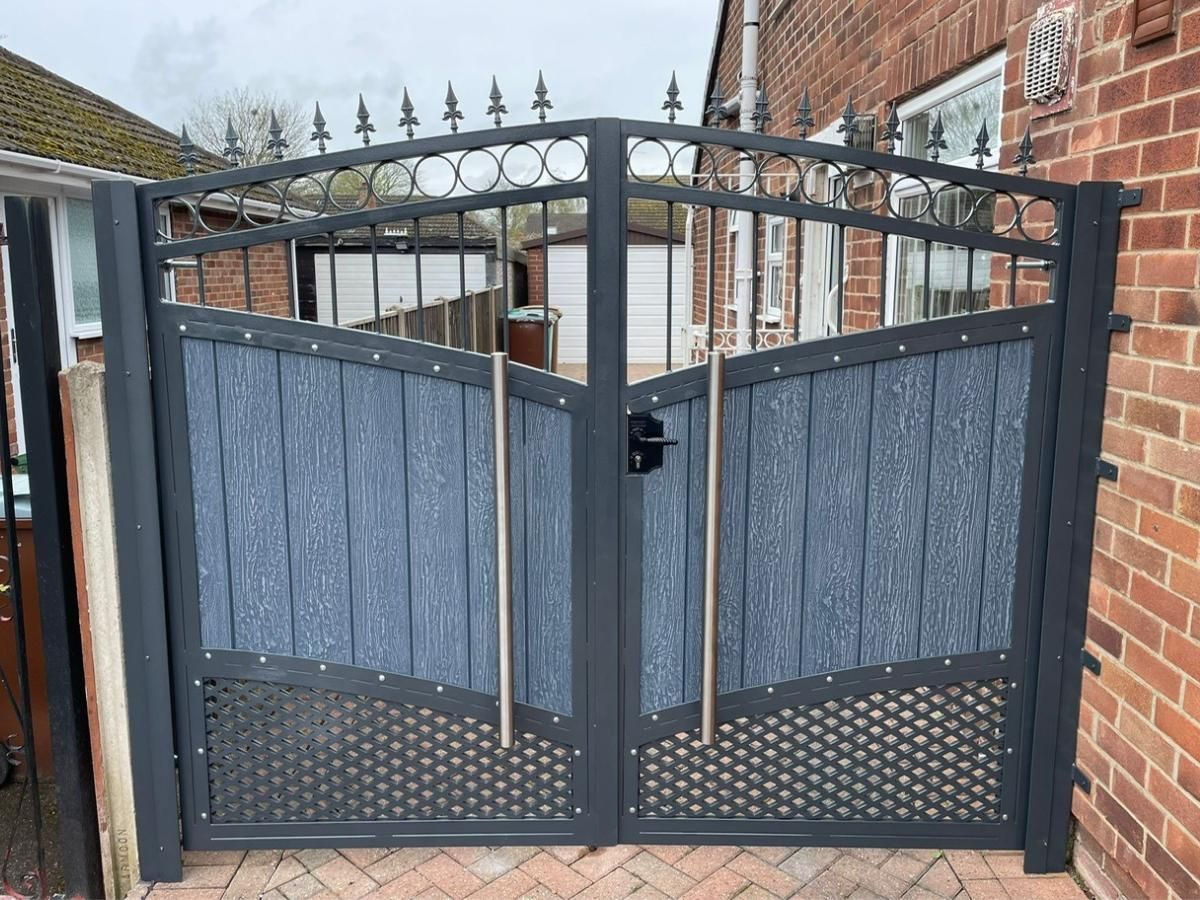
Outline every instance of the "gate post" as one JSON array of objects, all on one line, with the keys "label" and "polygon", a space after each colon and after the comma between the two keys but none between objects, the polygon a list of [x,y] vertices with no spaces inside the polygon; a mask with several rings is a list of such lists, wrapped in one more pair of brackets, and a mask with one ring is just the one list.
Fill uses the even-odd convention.
[{"label": "gate post", "polygon": [[182,875],[167,645],[167,633],[154,426],[138,216],[134,184],[123,181],[98,181],[92,188],[106,374],[106,387],[123,638],[127,665],[130,742],[141,876],[145,880],[178,881]]},{"label": "gate post", "polygon": [[1119,221],[1119,182],[1089,182],[1078,185],[1071,231],[1069,265],[1064,267],[1069,281],[1062,321],[1061,378],[1057,400],[1058,411],[1048,529],[1048,555],[1042,591],[1043,607],[1039,648],[1025,844],[1025,871],[1035,874],[1064,869],[1082,678],[1080,655],[1084,643],[1097,487],[1095,461],[1099,455],[1109,347],[1107,320],[1113,301]]}]

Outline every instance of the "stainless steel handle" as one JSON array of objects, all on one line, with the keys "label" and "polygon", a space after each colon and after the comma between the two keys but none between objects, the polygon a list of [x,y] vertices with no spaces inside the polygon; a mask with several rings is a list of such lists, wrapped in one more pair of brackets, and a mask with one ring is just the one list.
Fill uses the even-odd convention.
[{"label": "stainless steel handle", "polygon": [[499,741],[502,748],[511,748],[514,744],[514,689],[510,482],[508,369],[508,355],[502,351],[491,354],[492,372],[494,467],[496,534],[497,597],[499,726]]},{"label": "stainless steel handle", "polygon": [[723,354],[710,350],[707,354],[708,379],[707,394],[707,426],[705,492],[704,575],[702,651],[701,715],[700,736],[702,744],[710,745],[715,742],[716,731],[719,573],[720,539],[720,502],[721,488],[723,413],[725,358]]}]

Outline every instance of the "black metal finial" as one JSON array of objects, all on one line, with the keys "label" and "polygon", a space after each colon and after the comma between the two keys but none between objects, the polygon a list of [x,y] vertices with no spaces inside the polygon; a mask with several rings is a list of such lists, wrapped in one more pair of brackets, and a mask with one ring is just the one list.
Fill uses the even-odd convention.
[{"label": "black metal finial", "polygon": [[445,102],[447,108],[443,115],[443,121],[449,121],[452,132],[458,132],[458,122],[464,118],[464,114],[458,109],[459,102],[452,88],[452,84],[448,81],[447,92]]},{"label": "black metal finial", "polygon": [[858,115],[853,106],[852,95],[848,97],[847,103],[842,114],[842,124],[838,126],[837,131],[839,133],[844,134],[843,143],[847,146],[851,145],[858,131]]},{"label": "black metal finial", "polygon": [[402,127],[406,128],[406,135],[409,140],[413,139],[414,135],[414,128],[420,125],[420,121],[414,114],[415,107],[412,102],[406,86],[403,91],[403,95],[401,107],[402,112],[402,116],[398,123]]},{"label": "black metal finial", "polygon": [[282,160],[284,155],[283,151],[289,148],[289,143],[283,136],[282,128],[279,124],[274,110],[271,109],[268,131],[269,138],[266,145],[275,160]]},{"label": "black metal finial", "polygon": [[970,154],[976,157],[976,168],[981,170],[984,166],[984,158],[993,156],[989,144],[989,134],[987,128],[985,119],[981,124],[979,132],[977,133],[975,147]]},{"label": "black metal finial", "polygon": [[892,101],[890,111],[884,127],[883,137],[886,143],[887,152],[894,155],[897,143],[902,142],[903,138],[901,123],[898,114],[896,101]]},{"label": "black metal finial", "polygon": [[233,167],[239,167],[245,155],[245,151],[241,144],[240,139],[232,124],[231,116],[227,118],[227,128],[225,136],[226,148],[222,151],[224,156],[228,159]]},{"label": "black metal finial", "polygon": [[491,102],[485,113],[494,117],[494,124],[496,128],[500,128],[502,124],[502,115],[508,113],[507,107],[502,102],[503,97],[494,74],[489,98]]},{"label": "black metal finial", "polygon": [[539,122],[545,123],[546,119],[546,110],[553,109],[553,104],[548,98],[548,90],[543,77],[542,71],[539,69],[538,80],[535,90],[536,98],[531,105],[531,109],[539,112]]},{"label": "black metal finial", "polygon": [[179,153],[176,160],[183,166],[186,174],[190,175],[195,173],[195,165],[198,159],[198,155],[194,144],[191,140],[187,131],[186,124],[182,124],[179,140]]},{"label": "black metal finial", "polygon": [[1019,171],[1022,176],[1026,176],[1030,165],[1036,162],[1033,150],[1033,144],[1028,124],[1019,145],[1017,154],[1013,159],[1013,163],[1019,166]]},{"label": "black metal finial", "polygon": [[315,106],[315,112],[312,124],[314,129],[310,137],[310,141],[316,141],[318,152],[323,155],[326,151],[326,141],[331,139],[331,135],[326,129],[326,121],[323,115],[318,101]]},{"label": "black metal finial", "polygon": [[721,109],[724,102],[724,97],[719,82],[714,80],[713,90],[710,96],[708,105],[705,111],[705,118],[719,118]]},{"label": "black metal finial", "polygon": [[941,111],[939,110],[929,132],[929,138],[926,142],[925,149],[929,151],[929,159],[934,162],[939,162],[941,151],[948,149],[947,143],[944,139],[944,128]]},{"label": "black metal finial", "polygon": [[673,124],[676,119],[676,112],[683,109],[683,105],[678,99],[680,91],[678,85],[675,71],[673,69],[671,80],[667,89],[667,98],[662,105],[662,109],[668,112],[668,121]]},{"label": "black metal finial", "polygon": [[361,134],[364,146],[369,146],[370,142],[370,133],[376,130],[375,126],[369,122],[369,113],[365,105],[363,96],[360,92],[359,97],[358,109],[356,115],[359,124],[354,129],[354,134]]},{"label": "black metal finial", "polygon": [[773,117],[769,109],[769,103],[765,87],[758,90],[754,111],[750,114],[756,134],[764,131],[766,124],[772,121]]},{"label": "black metal finial", "polygon": [[812,106],[808,89],[806,85],[803,91],[801,100],[798,107],[797,114],[793,124],[799,131],[799,136],[802,140],[807,139],[809,129],[814,126],[815,121],[812,115]]}]

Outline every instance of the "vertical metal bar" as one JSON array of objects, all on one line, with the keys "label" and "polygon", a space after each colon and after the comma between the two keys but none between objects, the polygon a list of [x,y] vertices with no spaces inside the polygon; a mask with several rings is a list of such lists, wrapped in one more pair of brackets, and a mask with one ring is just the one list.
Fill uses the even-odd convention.
[{"label": "vertical metal bar", "polygon": [[715,741],[716,727],[719,576],[720,542],[720,511],[724,381],[724,354],[710,350],[707,355],[708,377],[705,489],[704,582],[702,626],[701,743],[711,746]]},{"label": "vertical metal bar", "polygon": [[1014,254],[1010,258],[1009,300],[1008,307],[1014,307],[1017,305],[1016,301],[1018,262],[1018,257]]},{"label": "vertical metal bar", "polygon": [[511,540],[509,422],[508,355],[502,352],[494,352],[492,358],[493,433],[496,537],[497,594],[499,729],[499,741],[502,748],[512,748],[514,741],[514,661],[513,638],[513,593]]},{"label": "vertical metal bar", "polygon": [[370,249],[372,269],[373,305],[375,324],[375,330],[377,334],[382,332],[380,294],[378,268],[377,230],[375,225],[371,225],[369,229],[370,239]]},{"label": "vertical metal bar", "polygon": [[249,247],[242,247],[242,261],[244,288],[245,310],[249,312],[253,312],[252,300],[250,268],[249,251]]},{"label": "vertical metal bar", "polygon": [[126,375],[105,379],[119,585],[122,601],[122,637],[128,669],[127,694],[130,733],[140,736],[130,744],[134,799],[138,815],[138,853],[142,878],[176,882],[182,877],[178,797],[172,728],[171,680],[167,652],[167,629],[155,438],[155,409],[151,392],[149,348],[147,337],[147,281],[142,270],[139,227],[152,228],[139,213],[133,184],[128,182],[97,181],[92,190],[105,360],[108,370]]},{"label": "vertical metal bar", "polygon": [[751,217],[751,265],[752,269],[750,287],[750,343],[749,352],[757,351],[757,303],[760,290],[759,265],[759,213],[755,211]]},{"label": "vertical metal bar", "polygon": [[544,371],[551,371],[551,327],[549,309],[548,271],[549,267],[548,214],[547,203],[543,201],[541,205],[542,245],[543,338],[544,344],[544,352],[543,367]]},{"label": "vertical metal bar", "polygon": [[415,278],[416,282],[417,306],[418,340],[424,342],[426,338],[425,328],[423,297],[420,219],[414,219]]},{"label": "vertical metal bar", "polygon": [[[505,353],[509,353],[509,321],[508,312],[510,307],[509,284],[508,238],[507,229],[507,207],[501,207],[500,212],[502,284],[503,310],[502,329],[502,348]],[[493,329],[495,324],[493,320]]]},{"label": "vertical metal bar", "polygon": [[459,285],[460,334],[461,349],[469,351],[469,339],[467,299],[465,267],[464,213],[460,211],[457,215],[458,237]]},{"label": "vertical metal bar", "polygon": [[197,262],[197,283],[199,299],[199,305],[203,307],[206,306],[206,295],[204,275],[204,254],[197,254],[196,258]]},{"label": "vertical metal bar", "polygon": [[667,205],[667,249],[666,272],[666,371],[672,371],[672,335],[673,275],[674,227],[674,203],[669,201]]},{"label": "vertical metal bar", "polygon": [[715,218],[716,208],[709,205],[707,252],[707,288],[706,309],[708,331],[707,336],[707,348],[710,352],[714,349],[715,329],[715,233],[716,223]]},{"label": "vertical metal bar", "polygon": [[836,334],[842,334],[844,329],[843,323],[845,307],[845,225],[838,225],[838,267],[836,275],[837,279],[837,309]]},{"label": "vertical metal bar", "polygon": [[[20,388],[25,433],[42,641],[47,664],[45,678],[59,816],[58,828],[68,894],[96,897],[103,893],[99,832],[76,584],[74,550],[68,494],[62,407],[57,378],[61,367],[51,248],[51,220],[48,200],[6,199],[6,220],[11,229],[10,253],[13,321],[22,369]],[[27,762],[36,754],[32,744],[25,749]],[[20,566],[16,556],[9,559],[10,570]],[[6,442],[0,449],[7,456],[10,448]]]},{"label": "vertical metal bar", "polygon": [[795,228],[795,252],[793,280],[793,342],[798,343],[800,338],[802,271],[801,219],[793,220]]},{"label": "vertical metal bar", "polygon": [[296,291],[293,267],[294,253],[294,241],[287,240],[282,242],[286,278],[287,300],[289,312],[294,318],[299,319],[299,299]]},{"label": "vertical metal bar", "polygon": [[331,233],[327,235],[328,241],[328,255],[330,275],[331,301],[331,308],[332,322],[335,326],[340,324],[338,305],[336,269],[335,235]]},{"label": "vertical metal bar", "polygon": [[931,273],[931,243],[927,238],[924,242],[924,261],[923,294],[922,308],[923,310],[923,319],[928,322],[931,318],[931,287],[930,283]]},{"label": "vertical metal bar", "polygon": [[887,300],[888,257],[889,243],[889,233],[880,231],[881,239],[879,308],[877,320],[877,327],[881,327],[885,323]]},{"label": "vertical metal bar", "polygon": [[967,248],[967,274],[966,278],[967,310],[970,314],[975,312],[975,300],[973,290],[974,258],[974,248]]}]

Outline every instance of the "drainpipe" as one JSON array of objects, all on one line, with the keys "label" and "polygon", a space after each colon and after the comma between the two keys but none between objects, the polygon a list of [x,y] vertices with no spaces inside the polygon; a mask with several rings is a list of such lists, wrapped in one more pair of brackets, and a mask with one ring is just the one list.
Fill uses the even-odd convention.
[{"label": "drainpipe", "polygon": [[[758,41],[759,37],[759,0],[743,0],[742,62],[740,84],[739,123],[740,131],[754,132],[753,114],[757,97]],[[740,351],[748,350],[750,325],[753,251],[753,242],[758,238],[749,226],[752,217],[743,213],[736,240],[735,287],[737,346]],[[752,154],[748,154],[739,164],[741,188],[746,193],[753,185],[756,172],[756,163]]]}]

